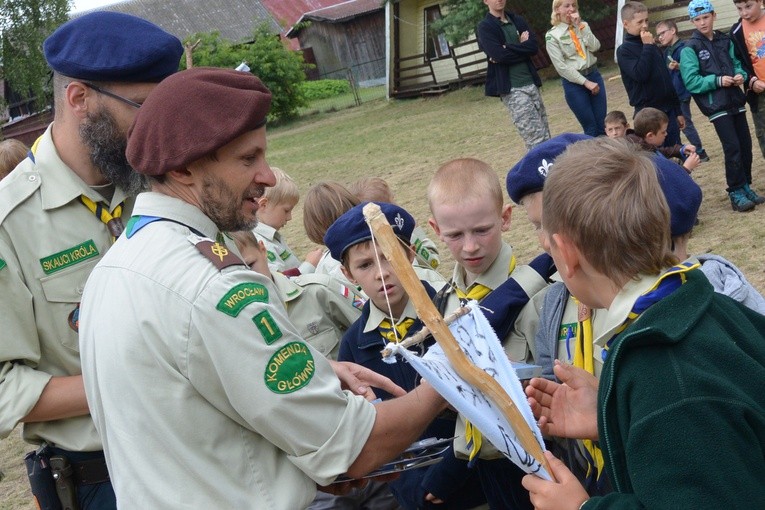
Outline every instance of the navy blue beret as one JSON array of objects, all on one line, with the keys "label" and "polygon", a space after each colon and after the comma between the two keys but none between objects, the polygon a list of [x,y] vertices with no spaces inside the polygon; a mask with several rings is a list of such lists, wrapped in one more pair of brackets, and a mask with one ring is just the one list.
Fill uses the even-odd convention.
[{"label": "navy blue beret", "polygon": [[117,12],[97,11],[73,19],[62,25],[44,41],[43,48],[46,60],[51,68],[62,75],[80,80],[126,82],[158,82],[178,70],[179,62],[184,50],[179,39],[144,19]]},{"label": "navy blue beret", "polygon": [[[364,202],[353,207],[338,218],[329,228],[324,237],[324,242],[334,259],[340,261],[346,250],[352,246],[372,238],[371,230],[363,215],[363,208],[368,202]],[[411,235],[415,225],[415,220],[407,211],[397,205],[386,203],[378,203],[382,211],[396,235],[408,245],[411,241]]]},{"label": "navy blue beret", "polygon": [[509,170],[505,180],[508,193],[513,202],[518,204],[523,197],[531,193],[541,191],[549,171],[552,167],[554,159],[560,155],[569,145],[582,140],[590,139],[590,136],[582,134],[564,133],[541,143],[533,148],[517,163]]},{"label": "navy blue beret", "polygon": [[695,223],[702,200],[702,192],[700,187],[691,177],[684,168],[660,154],[652,155],[657,171],[657,176],[669,207],[671,218],[671,237],[677,237],[690,232]]}]

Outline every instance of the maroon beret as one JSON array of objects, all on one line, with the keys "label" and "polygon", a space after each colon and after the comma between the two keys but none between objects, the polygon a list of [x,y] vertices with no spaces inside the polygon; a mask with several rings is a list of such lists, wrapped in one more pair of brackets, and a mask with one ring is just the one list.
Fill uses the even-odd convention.
[{"label": "maroon beret", "polygon": [[174,74],[162,81],[147,97],[128,132],[127,158],[132,167],[139,173],[147,175],[162,175],[171,170],[179,169],[224,146],[246,132],[257,129],[265,124],[271,101],[271,93],[258,78],[247,72],[217,68],[194,68]]}]

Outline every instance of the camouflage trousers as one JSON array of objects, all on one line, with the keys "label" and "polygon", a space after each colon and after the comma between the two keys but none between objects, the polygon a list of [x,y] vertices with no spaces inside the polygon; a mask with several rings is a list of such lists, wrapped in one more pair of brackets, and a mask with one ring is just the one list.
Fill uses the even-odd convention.
[{"label": "camouflage trousers", "polygon": [[550,138],[550,133],[546,111],[538,86],[531,84],[526,86],[514,88],[507,94],[500,96],[501,100],[508,110],[512,121],[525,143],[527,150]]}]

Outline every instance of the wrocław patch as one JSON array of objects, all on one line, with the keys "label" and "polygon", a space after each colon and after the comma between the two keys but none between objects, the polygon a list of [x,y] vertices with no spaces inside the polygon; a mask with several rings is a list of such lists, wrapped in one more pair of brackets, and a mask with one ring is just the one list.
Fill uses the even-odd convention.
[{"label": "wroc\u0142aw patch", "polygon": [[268,303],[268,289],[262,284],[247,282],[235,286],[226,293],[217,304],[216,309],[232,317],[237,317],[242,310],[248,305],[254,302]]},{"label": "wroc\u0142aw patch", "polygon": [[295,392],[308,384],[315,372],[315,363],[310,350],[304,342],[291,342],[277,351],[268,362],[264,376],[266,385],[273,393],[284,394]]}]

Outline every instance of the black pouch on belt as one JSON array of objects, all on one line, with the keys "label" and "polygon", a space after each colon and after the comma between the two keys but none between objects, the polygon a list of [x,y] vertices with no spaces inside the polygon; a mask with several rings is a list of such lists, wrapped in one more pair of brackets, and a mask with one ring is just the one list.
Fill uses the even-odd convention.
[{"label": "black pouch on belt", "polygon": [[37,450],[30,452],[25,456],[24,460],[31,489],[37,507],[41,510],[62,510],[49,460],[49,454],[47,446],[43,446]]},{"label": "black pouch on belt", "polygon": [[56,489],[62,510],[79,510],[79,505],[77,499],[76,486],[74,476],[74,470],[68,459],[64,456],[58,455],[50,456],[50,464],[55,484]]}]

